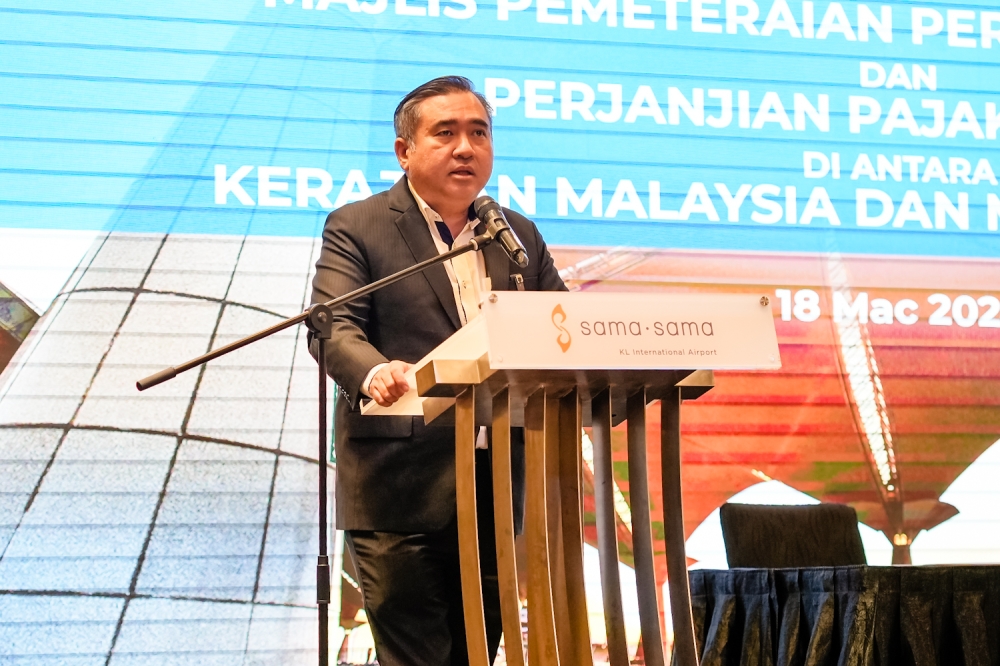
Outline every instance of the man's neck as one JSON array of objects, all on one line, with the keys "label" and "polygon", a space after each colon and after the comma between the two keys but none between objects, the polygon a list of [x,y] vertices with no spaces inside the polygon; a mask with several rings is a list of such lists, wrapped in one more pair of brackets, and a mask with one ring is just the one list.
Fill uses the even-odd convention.
[{"label": "man's neck", "polygon": [[457,237],[462,231],[468,223],[469,217],[468,210],[468,206],[461,209],[450,209],[446,210],[443,206],[438,206],[424,198],[423,194],[412,182],[408,182],[413,191],[423,202],[438,214],[451,232],[453,237]]}]

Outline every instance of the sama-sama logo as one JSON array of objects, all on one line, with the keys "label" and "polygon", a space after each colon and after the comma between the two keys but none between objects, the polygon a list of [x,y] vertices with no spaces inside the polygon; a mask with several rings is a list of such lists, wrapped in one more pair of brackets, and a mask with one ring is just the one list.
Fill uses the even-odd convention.
[{"label": "sama-sama logo", "polygon": [[556,340],[561,349],[564,353],[568,351],[572,343],[572,337],[569,331],[562,325],[567,321],[567,316],[562,308],[561,304],[557,304],[551,314],[551,320],[554,326],[559,330],[559,334]]}]

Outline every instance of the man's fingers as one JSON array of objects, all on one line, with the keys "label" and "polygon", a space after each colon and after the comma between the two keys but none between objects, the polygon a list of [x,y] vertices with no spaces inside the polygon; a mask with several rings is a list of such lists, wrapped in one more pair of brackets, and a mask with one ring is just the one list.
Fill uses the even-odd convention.
[{"label": "man's fingers", "polygon": [[392,405],[410,389],[404,373],[412,366],[402,361],[392,361],[379,370],[370,382],[369,389],[372,398],[381,406],[386,407]]},{"label": "man's fingers", "polygon": [[395,383],[390,373],[386,372],[384,373],[380,373],[379,380],[381,389],[384,397],[387,397],[391,394],[395,394]]},{"label": "man's fingers", "polygon": [[397,399],[390,394],[382,387],[373,380],[371,387],[372,398],[376,401],[377,404],[383,407],[391,406]]},{"label": "man's fingers", "polygon": [[407,392],[409,388],[408,383],[405,377],[405,370],[398,367],[391,369],[392,385],[387,384],[387,387],[394,396],[401,397]]}]

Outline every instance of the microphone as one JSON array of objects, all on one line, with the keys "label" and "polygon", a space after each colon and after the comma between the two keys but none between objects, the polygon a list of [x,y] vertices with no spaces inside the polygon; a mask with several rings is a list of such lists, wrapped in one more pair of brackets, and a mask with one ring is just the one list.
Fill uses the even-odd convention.
[{"label": "microphone", "polygon": [[500,206],[495,200],[488,196],[481,196],[473,204],[474,211],[478,219],[485,223],[488,234],[500,243],[508,257],[521,268],[527,267],[529,263],[528,255],[523,245],[510,226],[504,215]]}]

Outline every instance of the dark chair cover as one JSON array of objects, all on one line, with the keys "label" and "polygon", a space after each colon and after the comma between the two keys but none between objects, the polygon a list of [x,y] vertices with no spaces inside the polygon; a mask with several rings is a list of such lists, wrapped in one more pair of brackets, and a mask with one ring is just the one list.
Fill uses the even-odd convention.
[{"label": "dark chair cover", "polygon": [[726,503],[719,509],[729,567],[779,568],[865,565],[866,559],[860,536],[856,511],[852,507],[838,504],[825,504],[794,506],[772,506]]},{"label": "dark chair cover", "polygon": [[1000,567],[979,566],[933,567],[875,567],[860,566],[802,569],[773,569],[697,570],[689,572],[697,642],[705,666],[1000,666]]}]

